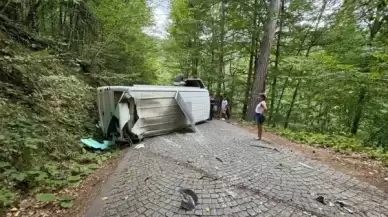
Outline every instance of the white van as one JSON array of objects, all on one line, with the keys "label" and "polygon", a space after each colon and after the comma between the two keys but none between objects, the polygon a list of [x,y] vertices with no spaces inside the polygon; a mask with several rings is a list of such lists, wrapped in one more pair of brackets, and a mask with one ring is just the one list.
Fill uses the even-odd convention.
[{"label": "white van", "polygon": [[123,86],[107,86],[97,88],[97,100],[100,119],[99,126],[102,130],[105,137],[110,138],[115,135],[120,140],[136,139],[168,133],[173,131],[191,126],[195,131],[195,124],[206,121],[209,117],[210,111],[210,100],[209,93],[200,79],[186,79],[186,86],[167,86],[145,85]]}]

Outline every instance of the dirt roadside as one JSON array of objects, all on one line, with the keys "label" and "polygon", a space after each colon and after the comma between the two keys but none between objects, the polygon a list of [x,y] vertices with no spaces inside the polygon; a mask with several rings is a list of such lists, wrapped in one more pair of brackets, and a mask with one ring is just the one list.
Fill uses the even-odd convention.
[{"label": "dirt roadside", "polygon": [[[379,162],[368,158],[360,154],[354,154],[348,155],[337,153],[327,148],[318,148],[303,144],[294,143],[274,133],[264,132],[263,135],[263,139],[271,143],[274,143],[289,148],[294,151],[301,154],[309,159],[318,161],[332,168],[354,177],[361,181],[368,183],[387,193],[388,193],[388,167],[384,166]],[[235,121],[231,121],[231,123],[247,130],[255,136],[257,132],[256,127],[252,126],[244,126]]]},{"label": "dirt roadside", "polygon": [[11,211],[6,214],[6,217],[75,217],[83,217],[86,213],[93,202],[99,194],[101,190],[105,183],[113,172],[125,154],[126,149],[122,149],[118,155],[107,161],[102,164],[102,166],[93,173],[86,178],[79,187],[75,188],[68,188],[64,189],[59,192],[60,193],[68,195],[75,195],[76,199],[74,200],[74,204],[71,208],[67,209],[60,208],[58,204],[43,204],[38,202],[33,198],[22,201],[17,210]]}]

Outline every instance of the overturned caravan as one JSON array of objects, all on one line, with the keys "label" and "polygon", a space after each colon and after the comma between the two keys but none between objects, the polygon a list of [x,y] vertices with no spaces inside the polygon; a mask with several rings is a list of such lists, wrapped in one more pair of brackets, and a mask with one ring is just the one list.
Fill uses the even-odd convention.
[{"label": "overturned caravan", "polygon": [[130,141],[163,134],[191,126],[195,131],[195,124],[206,121],[209,117],[210,109],[210,101],[208,89],[198,87],[176,86],[135,85],[133,86],[111,86],[99,87],[97,90],[97,100],[100,120],[98,125],[102,130],[105,137],[110,138],[115,137],[122,141]]}]

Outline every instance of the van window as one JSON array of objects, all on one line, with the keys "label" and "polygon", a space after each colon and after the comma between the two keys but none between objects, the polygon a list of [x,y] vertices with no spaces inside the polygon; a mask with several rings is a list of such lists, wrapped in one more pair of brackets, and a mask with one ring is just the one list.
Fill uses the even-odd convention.
[{"label": "van window", "polygon": [[186,83],[185,86],[192,87],[206,88],[204,86],[204,85],[201,80],[186,80],[185,83]]}]

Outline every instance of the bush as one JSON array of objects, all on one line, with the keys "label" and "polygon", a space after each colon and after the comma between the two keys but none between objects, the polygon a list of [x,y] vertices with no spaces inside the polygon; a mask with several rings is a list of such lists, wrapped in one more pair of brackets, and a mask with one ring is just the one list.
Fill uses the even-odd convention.
[{"label": "bush", "polygon": [[384,164],[388,166],[388,154],[386,150],[380,147],[372,146],[368,146],[362,143],[364,141],[356,137],[349,137],[341,135],[326,134],[316,133],[301,131],[296,132],[288,129],[280,128],[266,128],[270,131],[277,133],[277,134],[285,137],[294,142],[306,144],[317,147],[332,148],[335,152],[349,153],[354,152],[363,153],[367,154],[370,158],[376,159],[383,162]]}]

